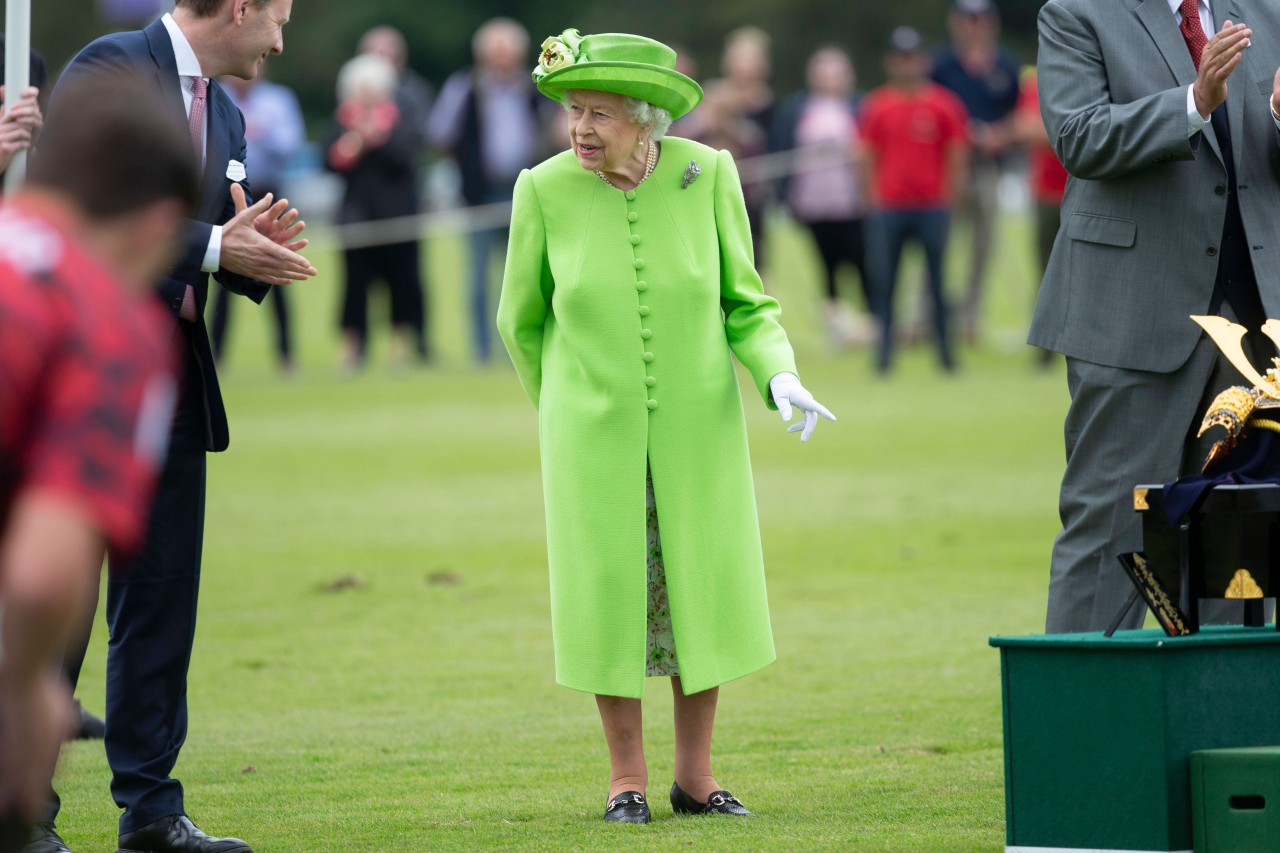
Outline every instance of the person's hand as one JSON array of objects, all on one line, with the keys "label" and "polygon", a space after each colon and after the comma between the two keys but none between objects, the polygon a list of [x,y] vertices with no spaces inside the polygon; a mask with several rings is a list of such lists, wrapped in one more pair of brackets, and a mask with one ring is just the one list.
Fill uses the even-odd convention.
[{"label": "person's hand", "polygon": [[1270,100],[1271,108],[1273,116],[1280,120],[1280,68],[1273,79],[1273,88]]},{"label": "person's hand", "polygon": [[[309,240],[294,240],[306,227],[305,222],[299,219],[299,213],[296,208],[288,208],[288,199],[279,199],[265,212],[254,219],[254,227],[259,233],[278,245],[298,253],[309,244]],[[233,191],[233,196],[238,194],[243,202],[244,192],[237,183]]]},{"label": "person's hand", "polygon": [[4,105],[0,117],[0,170],[6,169],[16,153],[31,149],[35,144],[43,125],[43,118],[38,103],[38,90],[33,87],[27,87],[10,107],[5,99],[5,87],[0,86],[0,105]]},{"label": "person's hand", "polygon": [[819,414],[833,422],[837,419],[830,411],[816,401],[813,397],[801,384],[797,376],[784,372],[772,378],[770,382],[770,389],[773,399],[784,422],[789,422],[793,414],[793,407],[804,413],[803,420],[789,426],[787,432],[801,431],[801,442],[807,442],[815,428]]},{"label": "person's hand", "polygon": [[270,211],[274,209],[270,192],[252,206],[248,206],[243,187],[234,182],[231,191],[237,214],[223,226],[220,265],[227,270],[268,284],[283,285],[315,276],[318,272],[305,258],[292,248],[277,244],[272,238],[260,232],[257,222],[260,217],[265,217],[264,228],[273,233],[285,234],[297,228],[297,223],[290,223],[282,228],[279,224],[284,213],[283,206],[272,216]]},{"label": "person's hand", "polygon": [[1252,30],[1245,25],[1226,20],[1220,31],[1210,38],[1202,53],[1199,69],[1192,90],[1197,111],[1202,116],[1208,116],[1227,99],[1227,80],[1243,59],[1243,52],[1250,44]]},{"label": "person's hand", "polygon": [[70,691],[60,673],[50,671],[42,674],[31,684],[22,686],[0,682],[0,815],[13,815],[32,823],[40,819],[46,806],[49,788],[61,744],[71,730],[72,708]]}]

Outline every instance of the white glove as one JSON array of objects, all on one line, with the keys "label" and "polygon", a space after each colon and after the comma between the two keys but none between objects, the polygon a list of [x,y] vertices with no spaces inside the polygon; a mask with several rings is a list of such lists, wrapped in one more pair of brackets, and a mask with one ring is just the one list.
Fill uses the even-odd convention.
[{"label": "white glove", "polygon": [[787,432],[801,431],[801,442],[807,442],[816,427],[818,414],[834,422],[837,418],[816,400],[801,384],[797,376],[783,371],[770,380],[770,389],[772,397],[784,422],[789,422],[793,416],[792,406],[804,412],[803,420],[789,426]]}]

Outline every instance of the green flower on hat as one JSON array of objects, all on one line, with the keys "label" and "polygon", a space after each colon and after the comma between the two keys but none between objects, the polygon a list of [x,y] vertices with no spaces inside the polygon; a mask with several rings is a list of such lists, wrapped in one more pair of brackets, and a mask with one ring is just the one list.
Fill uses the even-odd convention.
[{"label": "green flower on hat", "polygon": [[578,29],[567,29],[559,36],[548,37],[542,44],[538,64],[532,75],[535,83],[550,73],[588,59],[580,50],[582,37]]}]

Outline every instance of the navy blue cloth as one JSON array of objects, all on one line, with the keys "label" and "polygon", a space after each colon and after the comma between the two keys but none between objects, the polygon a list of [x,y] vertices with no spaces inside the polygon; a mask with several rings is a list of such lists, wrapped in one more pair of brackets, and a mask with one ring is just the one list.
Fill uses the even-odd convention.
[{"label": "navy blue cloth", "polygon": [[[203,398],[207,450],[224,451],[229,443],[229,428],[203,316],[209,285],[209,275],[201,270],[214,225],[224,224],[236,214],[227,173],[229,160],[247,162],[243,118],[217,80],[209,80],[207,96],[207,138],[199,207],[194,218],[188,221],[181,255],[174,269],[157,286],[157,295],[173,315],[185,342],[184,357],[191,358],[199,368],[198,378]],[[155,80],[157,94],[185,121],[187,114],[170,37],[161,19],[138,31],[116,33],[94,40],[73,59],[60,78],[53,94],[72,81],[126,71]],[[262,303],[270,286],[220,268],[213,276],[224,288]],[[187,285],[194,287],[198,302],[198,318],[196,323],[178,322],[177,317]],[[250,205],[254,204],[248,180],[241,182]]]},{"label": "navy blue cloth", "polygon": [[1164,510],[1171,524],[1176,525],[1199,507],[1212,488],[1218,485],[1262,484],[1280,482],[1280,436],[1267,430],[1252,429],[1238,445],[1208,473],[1184,476],[1172,484],[1166,485],[1163,490]]},{"label": "navy blue cloth", "polygon": [[985,75],[974,77],[965,69],[952,49],[947,48],[936,56],[932,77],[935,82],[955,93],[964,104],[971,120],[987,123],[998,122],[1008,117],[1016,107],[1019,95],[1019,74],[1017,65],[1006,53],[1000,52],[991,71]]},{"label": "navy blue cloth", "polygon": [[[175,267],[156,288],[184,341],[180,365],[182,388],[171,429],[168,455],[159,479],[143,549],[127,566],[111,554],[107,606],[110,641],[107,665],[105,749],[112,772],[111,791],[122,812],[119,827],[121,835],[173,814],[185,814],[182,785],[170,776],[187,733],[187,676],[194,638],[204,522],[206,452],[226,449],[230,434],[203,317],[210,276],[200,270],[214,224],[225,224],[235,213],[227,172],[230,159],[245,163],[244,119],[215,79],[208,86],[206,155],[198,211],[186,227],[184,249]],[[162,20],[141,30],[104,36],[84,48],[65,70],[52,97],[70,81],[124,72],[155,80],[156,95],[183,120],[187,116],[171,42]],[[220,269],[214,276],[223,287],[261,303],[270,286]],[[194,287],[201,311],[195,324],[176,318],[187,285]],[[56,815],[56,797],[50,807]]]},{"label": "navy blue cloth", "polygon": [[877,369],[885,373],[891,366],[894,343],[894,296],[901,257],[907,241],[913,239],[918,242],[925,256],[927,274],[926,279],[933,302],[934,332],[941,364],[950,370],[954,365],[948,334],[948,311],[945,300],[944,273],[944,257],[950,217],[947,209],[940,208],[920,210],[880,209],[869,218],[869,259],[876,297],[876,313],[881,332]]}]

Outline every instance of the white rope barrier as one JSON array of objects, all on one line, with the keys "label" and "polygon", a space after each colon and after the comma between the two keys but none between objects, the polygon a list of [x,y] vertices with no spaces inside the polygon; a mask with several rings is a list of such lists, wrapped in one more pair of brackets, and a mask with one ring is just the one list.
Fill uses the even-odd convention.
[{"label": "white rope barrier", "polygon": [[[414,241],[453,234],[507,227],[510,221],[511,205],[508,201],[492,204],[454,209],[395,218],[333,226],[317,230],[318,240],[336,243],[344,249],[365,248]],[[795,149],[745,158],[736,162],[743,185],[770,181],[802,172],[825,169],[849,164],[853,159],[851,150],[846,148],[825,148],[806,151],[802,160]]]}]

